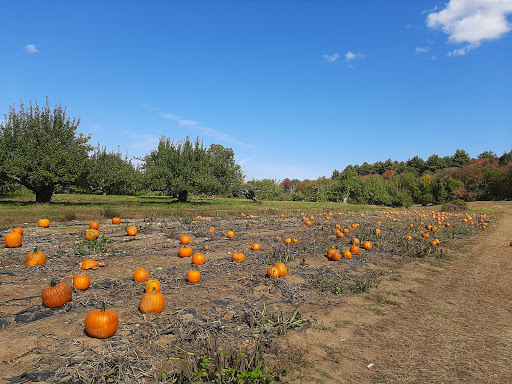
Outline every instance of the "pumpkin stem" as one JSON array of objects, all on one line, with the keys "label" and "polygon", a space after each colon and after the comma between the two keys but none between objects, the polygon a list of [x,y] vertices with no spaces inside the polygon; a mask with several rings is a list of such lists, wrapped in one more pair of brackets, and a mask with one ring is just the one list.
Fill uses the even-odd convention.
[{"label": "pumpkin stem", "polygon": [[156,293],[156,286],[153,286],[152,289],[152,293]]},{"label": "pumpkin stem", "polygon": [[53,279],[52,281],[51,279],[50,285],[51,287],[55,287],[56,285],[60,283],[59,279]]},{"label": "pumpkin stem", "polygon": [[105,304],[103,301],[102,303],[100,312],[105,312]]}]

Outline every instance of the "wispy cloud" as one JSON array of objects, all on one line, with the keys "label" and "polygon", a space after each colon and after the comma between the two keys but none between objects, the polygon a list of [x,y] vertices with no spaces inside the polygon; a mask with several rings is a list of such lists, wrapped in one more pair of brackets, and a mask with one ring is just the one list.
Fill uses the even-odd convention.
[{"label": "wispy cloud", "polygon": [[129,146],[134,149],[140,149],[147,150],[152,149],[156,147],[159,141],[159,137],[151,134],[143,134],[135,133],[131,131],[125,131],[124,134],[131,137],[136,140]]},{"label": "wispy cloud", "polygon": [[329,55],[325,54],[322,56],[326,61],[331,62],[336,62],[337,60],[340,56],[338,53],[334,53],[333,55]]},{"label": "wispy cloud", "polygon": [[512,13],[512,0],[450,0],[446,7],[442,10],[438,12],[432,12],[428,14],[426,23],[429,28],[436,29],[440,29],[448,35],[448,42],[458,44],[466,44],[464,47],[455,49],[447,54],[451,56],[461,56],[478,47],[486,40],[498,39],[508,32],[512,29],[511,23],[507,20],[507,16]]},{"label": "wispy cloud", "polygon": [[147,104],[142,104],[142,106],[148,110],[158,114],[163,118],[168,120],[175,121],[179,126],[184,128],[198,130],[202,135],[214,138],[214,139],[250,148],[254,147],[253,146],[240,141],[228,134],[219,131],[215,129],[203,126],[200,122],[193,120],[185,119],[175,114],[167,113],[162,113],[159,109]]},{"label": "wispy cloud", "polygon": [[430,51],[430,47],[416,47],[415,52],[416,53],[425,53],[429,51]]},{"label": "wispy cloud", "polygon": [[30,53],[38,53],[39,51],[34,44],[30,44],[25,46],[25,50]]},{"label": "wispy cloud", "polygon": [[361,53],[353,53],[349,51],[345,55],[345,59],[347,63],[351,63],[353,60],[358,59],[364,59],[365,57],[365,55]]}]

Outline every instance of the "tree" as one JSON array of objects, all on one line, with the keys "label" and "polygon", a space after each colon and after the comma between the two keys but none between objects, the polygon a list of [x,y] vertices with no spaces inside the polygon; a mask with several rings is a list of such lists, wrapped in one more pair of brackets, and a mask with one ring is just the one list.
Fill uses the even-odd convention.
[{"label": "tree", "polygon": [[125,156],[124,160],[120,151],[107,153],[106,147],[101,147],[98,143],[98,147],[94,151],[90,159],[89,172],[87,179],[87,190],[94,193],[104,193],[110,195],[126,195],[133,194],[137,191],[138,180],[140,180],[140,176],[130,160]]},{"label": "tree", "polygon": [[81,119],[70,119],[66,114],[66,109],[57,104],[52,111],[47,98],[45,106],[41,107],[36,103],[34,107],[31,102],[27,108],[21,101],[18,111],[15,105],[11,106],[4,122],[0,123],[0,179],[18,183],[35,192],[36,196],[36,202],[41,203],[50,202],[57,185],[66,186],[78,184],[86,175],[88,161],[88,151],[92,149],[87,143],[90,137],[76,132]]},{"label": "tree", "polygon": [[444,168],[445,168],[445,165],[443,159],[436,154],[432,154],[427,160],[425,164],[426,168],[433,173],[435,173]]},{"label": "tree", "polygon": [[467,166],[471,164],[471,158],[469,154],[464,150],[457,149],[455,153],[451,156],[453,166],[461,168]]},{"label": "tree", "polygon": [[500,156],[499,160],[499,164],[503,166],[508,164],[508,163],[512,162],[512,150],[511,150],[508,152],[505,151],[502,156]]},{"label": "tree", "polygon": [[412,158],[408,160],[407,160],[406,164],[410,167],[414,169],[414,171],[417,175],[421,175],[424,172],[425,168],[425,162],[422,158],[417,155]]},{"label": "tree", "polygon": [[226,193],[235,188],[242,187],[243,177],[240,166],[235,163],[233,150],[213,143],[208,150],[197,138],[193,144],[188,137],[184,141],[172,142],[169,138],[161,137],[157,148],[144,157],[144,177],[147,185],[151,190],[164,192],[182,202],[187,200],[189,192],[203,194],[209,194]]},{"label": "tree", "polygon": [[480,159],[485,159],[494,160],[498,160],[498,157],[495,152],[491,151],[485,151],[483,152],[477,156],[479,160]]}]

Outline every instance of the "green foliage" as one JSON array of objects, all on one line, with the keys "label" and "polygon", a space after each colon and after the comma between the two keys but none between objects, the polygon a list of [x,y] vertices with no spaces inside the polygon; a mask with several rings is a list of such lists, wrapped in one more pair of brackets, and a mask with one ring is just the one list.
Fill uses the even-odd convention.
[{"label": "green foliage", "polygon": [[243,178],[240,166],[235,163],[233,149],[214,144],[207,149],[197,138],[193,144],[188,137],[183,141],[174,143],[169,138],[162,137],[157,148],[144,157],[144,177],[146,186],[153,191],[160,191],[177,198],[182,202],[186,201],[189,193],[214,195],[212,194],[226,194],[241,187]]},{"label": "green foliage", "polygon": [[65,108],[59,105],[52,110],[47,99],[45,105],[41,107],[36,103],[34,107],[31,102],[28,107],[21,102],[18,110],[14,104],[0,126],[0,179],[18,183],[35,192],[37,202],[45,203],[50,201],[57,185],[63,186],[78,185],[86,175],[87,167],[88,152],[91,148],[87,143],[90,137],[77,132],[80,120],[67,117]]},{"label": "green foliage", "polygon": [[278,200],[281,193],[281,190],[276,180],[274,179],[261,179],[259,180],[253,179],[246,182],[244,186],[246,189],[254,192],[258,200]]},{"label": "green foliage", "polygon": [[459,168],[470,165],[471,163],[471,158],[469,154],[464,150],[457,149],[455,153],[453,154],[451,158],[452,162],[452,166],[459,167]]},{"label": "green foliage", "polygon": [[86,186],[89,193],[102,193],[110,195],[134,195],[140,188],[139,181],[142,177],[142,174],[136,170],[131,161],[127,156],[124,159],[120,151],[107,153],[106,147],[102,147],[98,144],[89,160],[88,176]]}]

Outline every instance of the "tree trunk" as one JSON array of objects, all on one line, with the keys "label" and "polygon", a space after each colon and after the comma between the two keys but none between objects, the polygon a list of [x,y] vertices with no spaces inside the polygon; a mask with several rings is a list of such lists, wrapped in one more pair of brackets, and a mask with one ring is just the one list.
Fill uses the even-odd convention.
[{"label": "tree trunk", "polygon": [[35,190],[36,196],[36,203],[49,203],[51,200],[54,192],[54,188],[52,187],[47,187],[41,189]]},{"label": "tree trunk", "polygon": [[178,190],[177,197],[179,202],[186,202],[188,197],[188,190],[180,190],[179,192]]}]

